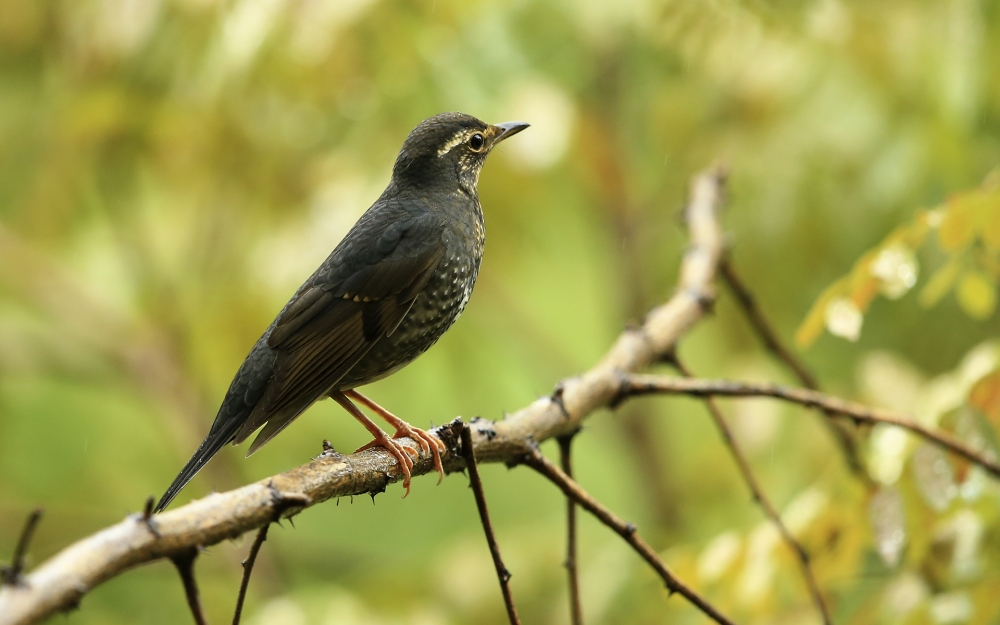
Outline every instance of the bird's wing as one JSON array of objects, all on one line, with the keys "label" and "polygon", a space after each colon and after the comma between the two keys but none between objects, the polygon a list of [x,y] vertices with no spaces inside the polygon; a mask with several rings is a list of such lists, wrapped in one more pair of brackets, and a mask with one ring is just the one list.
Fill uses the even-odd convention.
[{"label": "bird's wing", "polygon": [[277,351],[273,376],[264,395],[234,436],[234,444],[240,443],[261,426],[266,424],[247,452],[253,453],[326,392],[356,364],[380,338],[390,335],[400,323],[444,256],[440,222],[433,214],[396,220],[388,227],[368,235],[348,236],[349,245],[334,251],[328,263],[317,272],[277,318],[267,340],[268,346]]}]

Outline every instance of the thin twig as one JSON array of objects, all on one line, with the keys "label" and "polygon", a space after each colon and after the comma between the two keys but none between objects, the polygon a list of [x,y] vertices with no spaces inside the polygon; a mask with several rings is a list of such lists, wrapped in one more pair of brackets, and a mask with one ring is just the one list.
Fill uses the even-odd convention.
[{"label": "thin twig", "polygon": [[493,560],[509,619],[511,625],[521,625],[509,585],[511,574],[503,563],[492,525],[490,519],[476,460],[470,427],[464,423],[461,432],[461,452],[466,464],[470,480],[470,486],[473,490],[479,514]]},{"label": "thin twig", "polygon": [[[571,621],[572,625],[582,625],[583,621],[578,573],[577,552],[577,540],[576,503],[572,497],[566,496],[567,514],[567,553],[565,564],[568,576]],[[560,459],[563,471],[569,478],[573,477],[571,455],[572,443],[575,432],[557,439],[560,449]]]},{"label": "thin twig", "polygon": [[523,462],[546,477],[562,490],[566,496],[571,498],[620,536],[656,571],[671,593],[679,593],[705,614],[718,623],[725,625],[732,625],[732,621],[725,616],[704,598],[677,578],[655,551],[638,535],[636,526],[622,520],[595,499],[539,451],[535,446],[522,457]]},{"label": "thin twig", "polygon": [[44,512],[43,508],[37,508],[30,513],[26,521],[13,554],[11,565],[0,567],[0,586],[5,585],[18,586],[21,582],[21,574],[24,569],[24,562],[31,540]]},{"label": "thin twig", "polygon": [[197,546],[184,550],[174,555],[170,558],[176,567],[181,577],[187,601],[196,625],[208,625],[200,601],[199,592],[194,572],[194,562],[199,552]]},{"label": "thin twig", "polygon": [[[785,346],[757,303],[755,298],[737,274],[728,257],[722,257],[719,266],[719,275],[735,297],[755,333],[766,348],[770,352],[789,369],[804,387],[813,390],[820,390],[818,381],[814,373],[789,349]],[[830,419],[826,421],[827,426],[840,446],[851,471],[858,476],[867,477],[857,450],[857,443],[847,424]]]},{"label": "thin twig", "polygon": [[243,607],[252,571],[258,554],[262,546],[266,539],[270,523],[261,526],[250,549],[247,559],[242,562],[243,574],[238,594],[233,620],[233,625],[239,625]]},{"label": "thin twig", "polygon": [[[745,455],[735,439],[720,409],[712,397],[707,396],[702,399],[710,414],[754,499],[769,520],[775,525],[787,546],[792,550],[798,559],[803,577],[812,600],[826,625],[833,625],[830,613],[816,579],[810,563],[810,557],[803,546],[794,537],[782,521],[780,515],[761,487]],[[674,364],[685,378],[694,378],[693,373],[675,355]]]},{"label": "thin twig", "polygon": [[719,274],[723,281],[729,288],[740,305],[753,329],[768,350],[779,360],[784,363],[804,387],[814,390],[819,388],[817,378],[797,356],[785,347],[758,305],[753,295],[736,273],[729,258],[724,256],[719,265]]},{"label": "thin twig", "polygon": [[620,390],[623,396],[661,393],[670,394],[682,394],[694,396],[768,397],[787,401],[835,415],[847,417],[857,423],[893,425],[906,429],[984,469],[996,477],[1000,477],[1000,463],[943,432],[933,430],[922,425],[909,416],[894,411],[870,407],[815,391],[766,383],[755,383],[724,380],[686,379],[666,376],[622,374]]}]

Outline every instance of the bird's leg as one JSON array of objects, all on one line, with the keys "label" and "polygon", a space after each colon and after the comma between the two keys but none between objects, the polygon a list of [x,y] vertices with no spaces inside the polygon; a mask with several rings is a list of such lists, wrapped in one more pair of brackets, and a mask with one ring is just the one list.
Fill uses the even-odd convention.
[{"label": "bird's leg", "polygon": [[376,447],[382,447],[389,451],[398,461],[403,475],[404,499],[409,493],[413,461],[408,454],[410,449],[391,438],[371,420],[340,391],[331,391],[330,396],[361,423],[374,436],[374,440],[358,449],[357,452]]},{"label": "bird's leg", "polygon": [[433,456],[435,469],[439,472],[439,485],[445,475],[440,454],[447,449],[442,441],[424,430],[412,426],[405,421],[397,417],[375,402],[355,390],[342,391],[345,396],[360,402],[384,419],[397,430],[393,438],[409,437],[418,443],[423,450],[431,452]]}]

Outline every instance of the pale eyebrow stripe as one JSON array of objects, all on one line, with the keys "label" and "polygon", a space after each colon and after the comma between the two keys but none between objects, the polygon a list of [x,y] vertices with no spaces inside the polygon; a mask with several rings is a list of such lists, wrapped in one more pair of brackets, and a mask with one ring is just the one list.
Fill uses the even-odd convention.
[{"label": "pale eyebrow stripe", "polygon": [[440,148],[437,153],[438,157],[442,157],[458,145],[464,142],[472,131],[468,130],[464,130],[459,132]]}]

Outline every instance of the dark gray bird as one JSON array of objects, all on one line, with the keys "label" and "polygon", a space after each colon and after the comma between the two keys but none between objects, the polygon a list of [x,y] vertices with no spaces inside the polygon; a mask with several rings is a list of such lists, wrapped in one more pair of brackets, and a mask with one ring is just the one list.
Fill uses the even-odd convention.
[{"label": "dark gray bird", "polygon": [[[332,397],[371,432],[375,440],[360,449],[380,446],[389,450],[401,465],[408,494],[412,459],[396,438],[412,437],[423,450],[432,452],[437,470],[443,475],[439,452],[445,448],[438,438],[404,422],[353,389],[397,372],[433,345],[461,314],[471,295],[483,253],[485,233],[483,215],[477,189],[479,175],[489,152],[500,142],[529,126],[517,121],[492,125],[462,113],[444,113],[423,121],[409,134],[396,160],[389,185],[321,265],[295,293],[250,352],[234,378],[207,437],[158,502],[156,511],[162,511],[194,476],[226,443],[239,444],[260,429],[247,454],[251,455],[320,398]],[[397,430],[391,439],[350,400],[354,399],[368,407]]]}]

